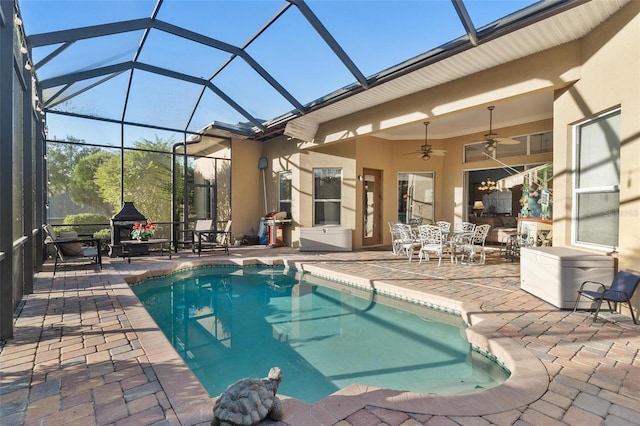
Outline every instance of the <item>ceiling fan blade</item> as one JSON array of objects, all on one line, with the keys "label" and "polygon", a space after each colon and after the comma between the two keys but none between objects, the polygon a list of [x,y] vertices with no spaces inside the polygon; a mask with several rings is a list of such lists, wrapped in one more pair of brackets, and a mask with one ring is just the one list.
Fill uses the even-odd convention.
[{"label": "ceiling fan blade", "polygon": [[516,145],[520,144],[520,141],[512,138],[508,138],[501,137],[493,139],[499,144],[508,145]]},{"label": "ceiling fan blade", "polygon": [[488,108],[490,115],[489,133],[485,134],[485,143],[493,145],[497,144],[510,145],[516,145],[520,143],[518,140],[510,138],[500,137],[495,133],[493,132],[492,123],[493,111],[495,108],[495,106],[489,106]]},{"label": "ceiling fan blade", "polygon": [[424,122],[425,128],[425,142],[420,147],[420,149],[412,152],[406,153],[403,155],[408,155],[417,154],[425,161],[429,160],[431,156],[444,156],[447,150],[436,149],[434,150],[428,142],[428,132],[427,134],[429,122]]}]

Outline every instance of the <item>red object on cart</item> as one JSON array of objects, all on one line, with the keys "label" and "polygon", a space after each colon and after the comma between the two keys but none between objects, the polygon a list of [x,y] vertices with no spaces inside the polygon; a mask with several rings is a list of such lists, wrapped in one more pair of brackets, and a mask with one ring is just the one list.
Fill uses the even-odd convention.
[{"label": "red object on cart", "polygon": [[291,219],[286,219],[288,213],[284,212],[270,212],[265,217],[265,224],[268,228],[268,240],[267,247],[281,247],[285,245],[284,240],[284,234],[283,230],[284,226],[291,223]]}]

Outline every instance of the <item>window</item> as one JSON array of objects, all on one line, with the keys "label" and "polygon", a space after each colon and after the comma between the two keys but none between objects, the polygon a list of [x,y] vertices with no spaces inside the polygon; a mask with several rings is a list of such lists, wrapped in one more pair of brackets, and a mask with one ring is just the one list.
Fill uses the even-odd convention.
[{"label": "window", "polygon": [[553,146],[553,131],[547,131],[545,132],[512,137],[510,138],[521,142],[517,144],[505,144],[498,143],[494,152],[490,154],[484,154],[485,142],[478,142],[470,144],[464,146],[464,163],[478,161],[482,161],[488,158],[504,158],[552,152]]},{"label": "window", "polygon": [[434,173],[430,172],[422,173],[398,173],[397,216],[400,223],[409,223],[413,221],[426,224],[434,220]]},{"label": "window", "polygon": [[534,154],[552,152],[553,148],[553,135],[552,131],[548,131],[543,133],[533,134],[530,135],[530,154]]},{"label": "window", "polygon": [[292,171],[283,171],[278,174],[279,188],[279,211],[287,213],[287,217],[290,218],[292,217],[291,212],[291,197],[292,189],[291,185],[292,177]]},{"label": "window", "polygon": [[619,165],[620,161],[620,110],[617,109],[576,125],[573,130],[575,143],[574,158],[575,169],[573,199],[573,241],[577,244],[589,245],[614,250],[618,244],[619,185],[620,179]]},{"label": "window", "polygon": [[465,163],[477,161],[482,161],[488,158],[484,154],[485,142],[479,143],[468,144],[464,146],[464,161]]},{"label": "window", "polygon": [[341,169],[335,168],[325,168],[321,169],[314,169],[314,225],[340,225],[341,197]]},{"label": "window", "polygon": [[527,155],[528,151],[528,136],[524,136],[510,138],[517,141],[520,143],[512,144],[508,144],[498,143],[496,150],[496,158],[504,158],[518,156],[523,156]]}]

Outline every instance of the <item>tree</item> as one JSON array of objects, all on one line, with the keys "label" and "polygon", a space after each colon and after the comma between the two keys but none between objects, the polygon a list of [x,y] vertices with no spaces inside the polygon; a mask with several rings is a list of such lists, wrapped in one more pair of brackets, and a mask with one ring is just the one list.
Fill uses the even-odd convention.
[{"label": "tree", "polygon": [[[48,143],[49,190],[50,197],[66,193],[73,202],[93,212],[110,216],[121,208],[121,199],[134,202],[138,210],[154,222],[168,222],[172,220],[171,206],[172,196],[172,160],[171,147],[173,142],[160,139],[156,136],[155,140],[142,139],[134,143],[134,148],[122,150],[124,157],[124,197],[121,197],[121,156],[116,152],[96,147],[89,147],[78,145],[84,142],[69,136],[69,143]],[[177,209],[181,213],[182,207],[184,181],[183,166],[178,160],[176,167],[176,189]],[[193,180],[194,169],[188,166],[187,175]],[[193,205],[193,188],[189,193],[189,204]],[[67,215],[70,211],[64,210],[61,215]]]},{"label": "tree", "polygon": [[96,174],[98,169],[112,158],[119,158],[116,154],[104,151],[98,151],[82,158],[78,161],[73,171],[69,185],[69,194],[73,202],[109,216],[113,213],[112,205],[103,198],[100,192],[100,188],[96,181]]},{"label": "tree", "polygon": [[83,158],[100,150],[96,147],[88,147],[77,144],[85,142],[81,140],[70,136],[66,140],[72,143],[47,143],[47,151],[48,191],[49,197],[53,197],[69,191],[69,179],[79,161]]},{"label": "tree", "polygon": [[[170,141],[164,141],[156,137],[155,141],[145,139],[135,142],[134,149],[124,151],[124,201],[133,201],[137,209],[150,220],[157,222],[171,221],[171,203],[172,185]],[[95,183],[99,189],[100,196],[116,210],[120,205],[120,164],[119,157],[106,159],[97,169],[95,173]]]}]

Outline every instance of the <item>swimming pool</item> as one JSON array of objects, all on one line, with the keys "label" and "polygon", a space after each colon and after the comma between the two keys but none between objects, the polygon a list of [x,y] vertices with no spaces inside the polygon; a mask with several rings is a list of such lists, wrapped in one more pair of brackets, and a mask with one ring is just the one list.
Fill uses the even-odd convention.
[{"label": "swimming pool", "polygon": [[170,341],[210,394],[218,395],[231,383],[243,377],[263,377],[273,365],[283,368],[284,376],[279,393],[309,402],[315,402],[352,383],[423,393],[453,394],[494,387],[507,379],[507,372],[473,350],[464,337],[464,325],[459,316],[441,312],[293,271],[270,267],[203,267],[147,280],[134,286],[133,290]]}]

